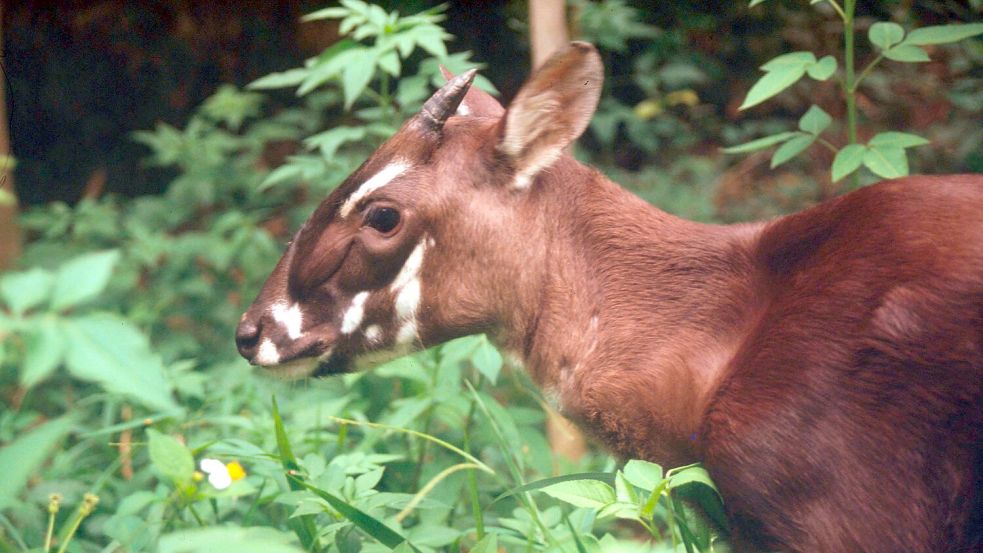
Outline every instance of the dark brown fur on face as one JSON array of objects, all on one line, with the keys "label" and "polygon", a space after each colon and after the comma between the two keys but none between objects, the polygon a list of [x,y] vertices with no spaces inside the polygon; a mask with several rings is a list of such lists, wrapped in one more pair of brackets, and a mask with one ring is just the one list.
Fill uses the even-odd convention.
[{"label": "dark brown fur on face", "polygon": [[[530,80],[504,114],[494,100],[473,88],[462,100],[466,116],[449,117],[438,138],[419,136],[406,128],[369,160],[348,188],[333,195],[306,226],[308,237],[292,246],[243,323],[247,325],[271,304],[289,298],[318,316],[317,339],[329,346],[356,353],[389,346],[392,342],[365,343],[358,333],[342,337],[335,329],[352,293],[369,291],[365,323],[390,324],[392,299],[387,287],[423,235],[430,240],[420,272],[422,295],[418,315],[418,346],[482,330],[523,359],[531,375],[562,411],[619,454],[672,465],[703,461],[723,494],[738,550],[822,552],[973,551],[983,550],[983,176],[912,177],[874,185],[806,211],[768,222],[731,226],[703,225],[679,219],[652,207],[561,151],[581,133],[595,106],[601,78],[597,53],[582,43],[565,50]],[[414,173],[387,188],[388,201],[411,214],[414,226],[396,240],[390,254],[349,253],[332,271],[346,276],[343,287],[314,267],[304,281],[326,281],[337,296],[309,304],[287,291],[292,258],[329,259],[317,249],[365,232],[357,222],[338,222],[332,212],[354,188],[398,155],[415,161]]]}]

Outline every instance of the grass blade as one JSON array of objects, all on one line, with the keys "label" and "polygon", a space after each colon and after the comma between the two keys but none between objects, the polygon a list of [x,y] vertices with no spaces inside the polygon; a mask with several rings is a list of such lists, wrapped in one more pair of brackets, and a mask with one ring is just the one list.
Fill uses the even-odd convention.
[{"label": "grass blade", "polygon": [[[304,483],[298,481],[294,475],[300,470],[293,453],[283,425],[275,396],[272,396],[272,414],[279,459],[286,473],[288,485],[292,491],[296,491],[305,489]],[[314,521],[314,515],[304,515],[288,521],[290,527],[297,535],[305,549],[316,552],[320,551],[317,542],[317,531]]]},{"label": "grass blade", "polygon": [[543,479],[522,485],[507,491],[495,498],[489,506],[489,507],[501,500],[514,495],[526,492],[533,491],[555,484],[563,482],[579,480],[598,480],[614,487],[615,476],[613,473],[601,472],[585,472],[552,477]]}]

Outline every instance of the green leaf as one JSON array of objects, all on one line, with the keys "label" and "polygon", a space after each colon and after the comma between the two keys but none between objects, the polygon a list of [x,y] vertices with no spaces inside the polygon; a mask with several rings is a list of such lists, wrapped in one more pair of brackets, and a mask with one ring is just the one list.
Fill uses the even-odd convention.
[{"label": "green leaf", "polygon": [[16,498],[28,483],[30,477],[39,469],[58,443],[68,434],[75,422],[71,416],[49,421],[25,433],[21,433],[11,442],[0,449],[0,467],[3,467],[3,478],[0,478],[0,509],[4,509],[14,504]]},{"label": "green leaf", "polygon": [[54,276],[48,271],[41,268],[33,268],[27,271],[6,273],[0,277],[0,298],[10,309],[13,313],[19,315],[41,304],[49,298],[54,280]]},{"label": "green leaf", "polygon": [[753,140],[749,142],[742,144],[721,149],[721,152],[729,154],[740,153],[744,153],[763,149],[787,140],[793,137],[802,135],[800,132],[788,131]]},{"label": "green leaf", "polygon": [[887,58],[896,61],[914,63],[931,61],[925,50],[918,46],[907,44],[899,44],[882,53]]},{"label": "green leaf", "polygon": [[887,146],[905,148],[914,147],[929,144],[929,140],[914,134],[892,131],[876,134],[868,143],[869,146]]},{"label": "green leaf", "polygon": [[470,553],[497,553],[498,549],[498,540],[496,534],[488,534],[470,549]]},{"label": "green leaf", "polygon": [[378,57],[378,64],[381,69],[396,78],[400,77],[401,65],[399,57],[395,50],[391,50]]},{"label": "green leaf", "polygon": [[803,135],[791,139],[776,150],[772,157],[770,165],[772,169],[784,163],[793,158],[811,146],[816,139],[815,135]]},{"label": "green leaf", "polygon": [[757,105],[774,96],[796,83],[805,73],[806,65],[789,65],[772,70],[759,79],[750,89],[746,98],[738,109],[743,110]]},{"label": "green leaf", "polygon": [[[305,489],[305,484],[294,476],[300,469],[289,442],[280,414],[275,396],[271,397],[271,411],[279,459],[286,475],[289,488],[294,491],[299,491]],[[307,551],[313,551],[316,538],[318,534],[314,515],[309,514],[289,519],[287,523],[296,534]]]},{"label": "green leaf", "polygon": [[106,251],[84,254],[74,258],[61,265],[55,275],[50,304],[52,309],[60,311],[77,305],[97,297],[105,288],[120,257],[119,250]]},{"label": "green leaf", "polygon": [[147,429],[149,457],[155,468],[172,481],[176,486],[182,486],[191,482],[195,468],[194,459],[190,450],[171,436],[159,432],[152,428]]},{"label": "green leaf", "polygon": [[341,7],[330,7],[328,8],[324,8],[305,15],[301,17],[301,22],[307,22],[324,19],[339,19],[349,15],[349,10]]},{"label": "green leaf", "polygon": [[861,166],[866,149],[866,146],[859,144],[851,144],[842,148],[836,155],[833,162],[831,172],[832,181],[836,182],[855,171]]},{"label": "green leaf", "polygon": [[972,23],[968,24],[959,24],[932,26],[916,29],[910,32],[904,41],[905,44],[920,45],[925,45],[949,43],[958,41],[978,35],[983,34],[983,23]]},{"label": "green leaf", "polygon": [[800,67],[804,68],[817,62],[815,56],[812,52],[804,51],[798,51],[780,55],[770,60],[760,67],[760,69],[767,72],[785,69],[792,67]]},{"label": "green leaf", "polygon": [[503,364],[503,360],[501,355],[497,349],[489,342],[486,336],[482,336],[480,342],[471,357],[472,363],[484,377],[488,379],[493,385],[497,383],[497,379]]},{"label": "green leaf", "polygon": [[282,72],[275,72],[255,80],[247,85],[247,89],[256,90],[274,89],[288,87],[297,86],[306,79],[309,74],[309,69],[305,68],[295,68]]},{"label": "green leaf", "polygon": [[375,72],[376,57],[373,51],[366,51],[363,55],[349,63],[344,69],[342,75],[342,80],[344,99],[344,107],[348,111],[354,103],[361,95],[371,80]]},{"label": "green leaf", "polygon": [[[672,470],[669,479],[669,489],[674,496],[678,495],[696,501],[716,524],[725,529],[729,526],[723,509],[722,498],[716,486],[705,469],[700,464],[694,464]],[[674,497],[674,501],[678,500]]]},{"label": "green leaf", "polygon": [[816,63],[812,64],[807,67],[807,73],[809,77],[815,80],[824,81],[834,74],[837,68],[837,60],[832,56],[828,55],[819,59]]},{"label": "green leaf", "polygon": [[609,487],[614,485],[615,479],[615,475],[607,472],[584,472],[546,478],[522,485],[507,491],[498,496],[492,501],[491,505],[495,504],[501,500],[522,493],[539,490],[556,484],[570,481],[589,480],[595,480],[607,484]]},{"label": "green leaf", "polygon": [[661,466],[657,464],[642,460],[630,460],[626,464],[623,470],[626,479],[632,484],[642,489],[650,492],[656,488],[663,480],[663,470]]},{"label": "green leaf", "polygon": [[364,139],[366,135],[366,127],[363,126],[355,127],[340,125],[307,138],[304,141],[305,146],[309,148],[318,148],[325,159],[333,158],[339,147],[348,142],[360,141]]},{"label": "green leaf", "polygon": [[545,487],[540,490],[550,496],[578,507],[584,507],[598,509],[616,501],[615,491],[611,486],[601,481],[590,479],[580,479],[567,481],[554,484]]},{"label": "green leaf", "polygon": [[799,121],[799,127],[801,130],[816,136],[822,133],[832,122],[832,118],[826,112],[816,105],[812,105],[802,117]]},{"label": "green leaf", "polygon": [[32,330],[27,334],[25,342],[26,348],[24,359],[20,374],[20,384],[26,388],[31,388],[48,377],[61,363],[64,357],[65,339],[57,319],[49,316],[44,316],[37,320]]},{"label": "green leaf", "polygon": [[109,392],[122,394],[139,401],[149,407],[166,411],[175,411],[180,409],[171,396],[171,384],[166,380],[161,359],[151,351],[147,338],[127,320],[113,314],[95,314],[87,316],[63,320],[61,325],[66,339],[66,365],[70,373],[80,379],[96,382]]},{"label": "green leaf", "polygon": [[871,43],[883,50],[887,50],[894,45],[901,42],[904,37],[904,29],[898,24],[891,22],[877,22],[870,26],[868,33],[868,37]]},{"label": "green leaf", "polygon": [[883,178],[895,178],[906,176],[909,171],[905,150],[897,146],[869,146],[863,157],[863,164],[874,173]]},{"label": "green leaf", "polygon": [[308,75],[301,83],[296,92],[299,97],[305,95],[327,81],[337,76],[345,68],[361,56],[367,49],[361,46],[356,42],[347,38],[339,41],[321,53],[314,61],[308,69]]},{"label": "green leaf", "polygon": [[288,479],[293,480],[323,499],[340,514],[352,522],[360,529],[367,534],[390,548],[395,548],[406,541],[410,548],[414,547],[400,534],[377,519],[328,492],[301,481],[295,476],[288,473]]}]

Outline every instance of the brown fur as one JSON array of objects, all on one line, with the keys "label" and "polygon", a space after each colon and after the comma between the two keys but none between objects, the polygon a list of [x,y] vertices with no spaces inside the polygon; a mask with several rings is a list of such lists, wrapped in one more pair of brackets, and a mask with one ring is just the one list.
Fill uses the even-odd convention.
[{"label": "brown fur", "polygon": [[[419,132],[411,121],[326,200],[300,232],[243,321],[238,337],[243,355],[252,359],[258,339],[268,337],[285,353],[281,361],[331,352],[325,371],[341,370],[346,359],[393,345],[401,320],[393,315],[396,292],[388,289],[414,249],[427,244],[419,276],[422,292],[416,319],[416,345],[427,345],[472,332],[486,332],[523,358],[533,378],[564,411],[619,454],[673,465],[702,460],[722,492],[739,549],[814,552],[979,551],[983,539],[983,176],[913,177],[875,185],[804,212],[769,222],[730,226],[703,225],[676,218],[649,205],[567,155],[539,171],[536,159],[557,155],[582,129],[591,113],[559,110],[585,79],[600,85],[599,65],[591,48],[579,45],[562,52],[549,71],[533,76],[503,117],[489,97],[473,89],[463,99],[472,116],[450,118],[438,137]],[[395,159],[410,160],[414,168],[367,198],[354,216],[342,220],[337,208],[365,181]],[[374,343],[358,331],[343,337],[337,330],[354,294],[368,290],[364,324],[379,325],[383,336]],[[289,341],[267,313],[274,302],[295,302],[304,309],[303,338]],[[402,227],[386,237],[365,226],[361,215],[372,205],[392,206],[402,213]],[[547,130],[517,132],[512,121],[536,121]],[[516,175],[533,170],[527,189],[512,188]],[[592,107],[596,97],[577,100],[577,105]]]}]

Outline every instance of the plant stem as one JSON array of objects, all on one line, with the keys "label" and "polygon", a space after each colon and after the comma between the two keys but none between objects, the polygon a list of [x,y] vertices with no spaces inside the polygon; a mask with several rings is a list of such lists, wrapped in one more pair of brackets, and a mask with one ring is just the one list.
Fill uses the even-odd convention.
[{"label": "plant stem", "polygon": [[49,512],[49,517],[47,530],[44,545],[44,552],[46,553],[50,552],[54,530],[55,512]]},{"label": "plant stem", "polygon": [[868,64],[856,78],[853,83],[852,90],[854,93],[858,88],[860,83],[869,73],[884,57],[883,53],[880,53],[874,60]]},{"label": "plant stem", "polygon": [[846,17],[843,10],[835,0],[827,0],[828,2],[833,8],[840,17],[845,21]]},{"label": "plant stem", "polygon": [[[477,485],[477,476],[475,471],[469,471],[467,475],[467,482],[470,499],[476,530],[478,542],[483,539],[485,532],[483,521],[483,513],[480,503]],[[475,413],[476,403],[474,399],[471,403],[464,427],[463,448],[468,454],[471,454],[470,443],[470,428]]]},{"label": "plant stem", "polygon": [[857,118],[855,90],[854,45],[854,16],[856,0],[844,0],[844,34],[845,78],[844,89],[846,97],[848,128],[848,138],[849,144],[857,144]]}]

